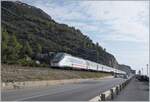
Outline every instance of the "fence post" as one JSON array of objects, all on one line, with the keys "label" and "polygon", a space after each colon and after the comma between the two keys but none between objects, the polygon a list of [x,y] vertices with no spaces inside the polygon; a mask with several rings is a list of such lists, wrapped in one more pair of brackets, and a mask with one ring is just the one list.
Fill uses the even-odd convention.
[{"label": "fence post", "polygon": [[122,88],[122,84],[119,85],[120,88],[119,88],[121,92]]},{"label": "fence post", "polygon": [[105,98],[105,94],[101,94],[101,101],[105,101],[106,99]]},{"label": "fence post", "polygon": [[114,97],[114,94],[113,89],[110,89],[111,95],[111,99],[115,98]]},{"label": "fence post", "polygon": [[118,86],[116,86],[116,95],[118,95],[119,91]]}]

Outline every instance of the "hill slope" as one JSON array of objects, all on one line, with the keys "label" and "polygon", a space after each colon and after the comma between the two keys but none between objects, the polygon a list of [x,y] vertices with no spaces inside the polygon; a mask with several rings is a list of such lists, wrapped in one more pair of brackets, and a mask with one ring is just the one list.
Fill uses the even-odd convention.
[{"label": "hill slope", "polygon": [[75,56],[81,57],[87,59],[103,64],[113,67],[118,67],[118,63],[113,55],[105,51],[98,43],[94,44],[90,38],[82,34],[82,32],[78,29],[76,29],[65,24],[60,24],[56,22],[48,15],[40,9],[26,4],[25,3],[17,2],[3,1],[1,2],[2,8],[2,63],[23,63],[26,58],[30,58],[34,59],[35,55],[39,53],[44,53],[49,52],[56,51],[60,52],[61,51],[69,53]]}]

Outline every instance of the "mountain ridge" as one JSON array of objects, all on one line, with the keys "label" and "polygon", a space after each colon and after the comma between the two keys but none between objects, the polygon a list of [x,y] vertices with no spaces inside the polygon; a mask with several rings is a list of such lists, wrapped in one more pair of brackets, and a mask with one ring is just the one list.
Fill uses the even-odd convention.
[{"label": "mountain ridge", "polygon": [[[39,53],[56,52],[65,52],[73,55],[79,57],[93,61],[116,68],[119,68],[119,65],[116,59],[113,55],[109,53],[97,43],[96,44],[87,36],[82,33],[79,29],[75,29],[74,27],[69,27],[68,25],[55,22],[51,17],[42,10],[40,9],[21,2],[1,1],[2,7],[2,63],[18,63],[18,60],[22,62],[22,58],[28,57],[34,60],[35,56]],[[19,49],[15,50],[15,48],[13,53],[15,57],[14,58],[10,55],[9,55],[5,52],[10,52],[8,49],[13,46],[9,42],[11,38],[12,37],[16,42],[17,46],[14,44],[15,47]],[[5,41],[8,40],[8,42]],[[5,36],[7,35],[8,37]],[[11,61],[6,61],[9,60]]]}]

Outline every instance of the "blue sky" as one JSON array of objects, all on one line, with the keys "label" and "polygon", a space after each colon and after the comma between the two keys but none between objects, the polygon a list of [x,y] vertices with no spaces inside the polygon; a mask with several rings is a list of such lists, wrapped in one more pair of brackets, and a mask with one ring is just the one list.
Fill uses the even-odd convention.
[{"label": "blue sky", "polygon": [[74,27],[80,29],[82,33],[89,36],[93,41],[94,42],[98,42],[102,47],[106,48],[106,50],[114,55],[120,64],[124,64],[129,65],[134,69],[138,70],[142,68],[142,66],[146,72],[146,65],[149,61],[149,5],[148,1],[85,1],[75,0],[77,1],[71,0],[20,0],[22,1],[29,4],[37,7],[41,9],[47,13],[56,21],[60,23],[64,23]]}]

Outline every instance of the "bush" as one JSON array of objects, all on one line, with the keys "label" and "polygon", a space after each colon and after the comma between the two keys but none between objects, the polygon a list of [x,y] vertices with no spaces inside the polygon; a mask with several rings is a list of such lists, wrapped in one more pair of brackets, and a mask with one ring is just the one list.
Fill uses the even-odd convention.
[{"label": "bush", "polygon": [[49,65],[45,63],[41,64],[40,63],[39,67],[49,67]]},{"label": "bush", "polygon": [[16,62],[19,64],[25,66],[35,66],[36,63],[32,60],[26,60],[26,58],[21,58],[23,59],[20,59]]}]

